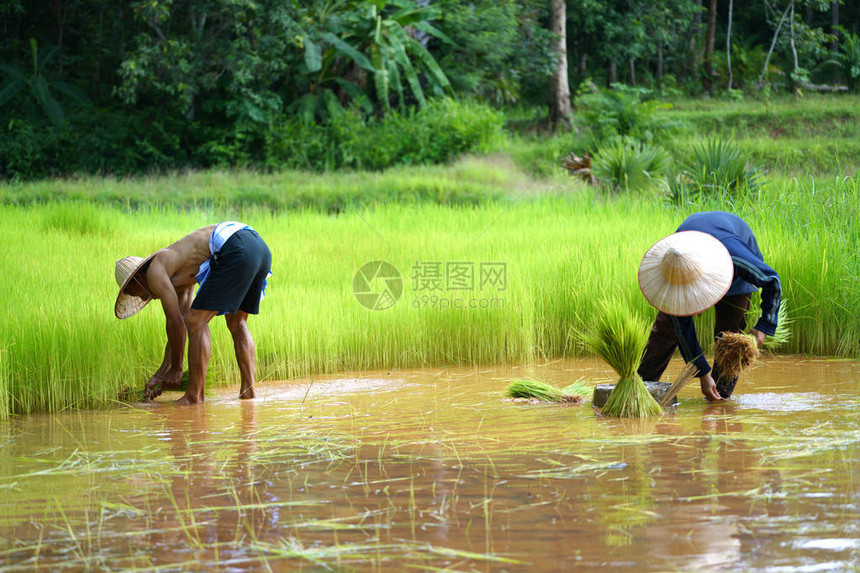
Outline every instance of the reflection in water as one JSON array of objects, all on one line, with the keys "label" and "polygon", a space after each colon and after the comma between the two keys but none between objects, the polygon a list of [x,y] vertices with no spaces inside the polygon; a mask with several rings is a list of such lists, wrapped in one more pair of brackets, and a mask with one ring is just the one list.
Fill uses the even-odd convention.
[{"label": "reflection in water", "polygon": [[594,361],[566,361],[521,368],[427,370],[260,384],[261,398],[248,402],[216,397],[201,407],[179,408],[163,402],[132,409],[17,418],[4,429],[0,454],[0,537],[8,542],[0,557],[3,570],[58,569],[189,569],[398,571],[414,568],[499,571],[546,571],[636,568],[645,571],[686,570],[848,570],[857,559],[856,510],[858,455],[857,386],[860,375],[858,363],[769,359],[733,402],[708,405],[694,387],[683,390],[679,407],[657,420],[600,419],[589,406],[517,405],[500,399],[509,378],[533,375],[558,385],[584,375],[593,381],[608,374]]}]

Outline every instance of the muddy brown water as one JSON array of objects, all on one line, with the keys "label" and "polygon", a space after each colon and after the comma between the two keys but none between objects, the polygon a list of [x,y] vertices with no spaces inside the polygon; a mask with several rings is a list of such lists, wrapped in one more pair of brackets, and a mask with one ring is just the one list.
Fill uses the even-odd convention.
[{"label": "muddy brown water", "polygon": [[695,382],[680,393],[680,404],[659,420],[633,421],[600,418],[589,406],[528,405],[501,399],[509,380],[530,375],[562,386],[582,376],[595,383],[612,377],[597,361],[558,361],[524,367],[452,368],[342,374],[295,381],[259,383],[257,400],[241,402],[235,398],[238,387],[213,391],[204,407],[179,407],[163,402],[118,410],[18,417],[0,426],[0,570],[400,571],[404,570],[509,571],[856,571],[860,549],[860,421],[860,362],[784,357],[766,359],[742,379],[731,403],[705,404]]}]

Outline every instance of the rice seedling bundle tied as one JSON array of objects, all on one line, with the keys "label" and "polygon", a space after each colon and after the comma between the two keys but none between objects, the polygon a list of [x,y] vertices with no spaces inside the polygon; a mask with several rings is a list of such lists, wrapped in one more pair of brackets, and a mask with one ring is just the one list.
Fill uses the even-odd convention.
[{"label": "rice seedling bundle tied", "polygon": [[587,348],[608,363],[620,377],[602,409],[600,414],[617,417],[649,417],[662,415],[664,410],[649,392],[641,378],[636,371],[648,338],[647,324],[637,319],[622,307],[603,302],[591,330],[580,332],[580,339]]},{"label": "rice seedling bundle tied", "polygon": [[509,386],[507,390],[507,395],[511,398],[535,399],[544,402],[569,403],[578,403],[582,401],[581,390],[583,386],[577,383],[572,384],[562,389],[556,387],[543,381],[531,379],[514,380]]}]

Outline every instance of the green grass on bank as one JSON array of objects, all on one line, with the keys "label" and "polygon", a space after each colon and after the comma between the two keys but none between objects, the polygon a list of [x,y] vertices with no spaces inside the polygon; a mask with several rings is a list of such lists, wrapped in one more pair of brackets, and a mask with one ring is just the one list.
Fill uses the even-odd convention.
[{"label": "green grass on bank", "polygon": [[[828,177],[844,174],[856,177],[860,169],[860,98],[852,95],[823,95],[811,94],[796,100],[790,97],[765,100],[683,99],[672,102],[670,109],[660,111],[656,117],[671,120],[680,126],[673,136],[658,138],[654,143],[668,150],[676,162],[686,162],[691,145],[709,139],[720,139],[737,143],[749,164],[764,172],[791,177]],[[575,131],[554,137],[524,135],[513,138],[507,150],[521,168],[536,176],[546,176],[556,171],[561,158],[572,151],[581,156],[587,148],[594,154],[594,146],[586,126],[578,125]],[[529,125],[520,112],[508,125]],[[578,111],[574,109],[575,123]]]},{"label": "green grass on bank", "polygon": [[250,171],[206,171],[128,179],[91,177],[16,183],[0,183],[0,205],[28,205],[55,202],[90,202],[122,208],[237,209],[256,207],[274,211],[309,209],[326,213],[339,213],[347,210],[389,203],[432,203],[448,205],[471,205],[497,200],[510,193],[530,186],[530,181],[523,173],[511,168],[509,159],[499,156],[466,157],[449,166],[413,166],[393,168],[384,172],[350,171],[323,172],[289,171],[267,174]]},{"label": "green grass on bank", "polygon": [[[732,209],[747,220],[755,231],[768,263],[781,273],[793,323],[793,336],[782,352],[855,357],[860,351],[860,230],[860,190],[855,179],[778,180],[766,185],[761,194],[727,204],[672,206],[654,199],[625,195],[609,198],[572,183],[566,194],[510,193],[505,201],[477,205],[393,204],[349,210],[335,217],[308,210],[278,214],[266,209],[217,206],[128,210],[92,204],[7,205],[0,207],[0,264],[7,271],[0,282],[1,316],[5,326],[0,345],[0,414],[110,405],[122,387],[138,389],[159,364],[164,345],[163,317],[157,302],[125,322],[114,318],[112,308],[117,289],[113,277],[115,260],[128,254],[145,255],[208,223],[231,218],[247,221],[259,230],[274,252],[273,275],[261,314],[249,322],[258,347],[258,374],[261,379],[280,379],[322,372],[435,365],[519,363],[578,353],[570,332],[590,320],[600,299],[609,296],[649,320],[655,314],[638,291],[635,272],[642,254],[654,241],[671,232],[690,211],[714,208]],[[387,260],[402,273],[404,294],[392,308],[373,312],[359,304],[352,291],[355,274],[365,262]],[[213,323],[213,355],[209,378],[210,384],[237,384],[232,347],[222,319]],[[474,286],[444,282],[447,262],[475,273]],[[505,271],[505,282],[480,280],[481,265]],[[128,196],[147,194],[149,181],[135,189],[129,181]],[[701,317],[701,333],[706,346],[711,315]]]},{"label": "green grass on bank", "polygon": [[681,101],[666,113],[686,126],[684,134],[673,142],[674,149],[687,147],[702,137],[719,137],[737,142],[751,164],[763,170],[791,175],[810,175],[823,176],[844,173],[856,176],[860,167],[860,98],[852,97],[814,95],[797,99],[787,98],[770,101]]}]

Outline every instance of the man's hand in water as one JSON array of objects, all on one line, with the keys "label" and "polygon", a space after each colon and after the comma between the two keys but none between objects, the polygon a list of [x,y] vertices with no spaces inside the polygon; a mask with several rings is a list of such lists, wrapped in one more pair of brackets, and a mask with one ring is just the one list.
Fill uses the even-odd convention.
[{"label": "man's hand in water", "polygon": [[177,371],[172,370],[164,374],[156,372],[145,385],[144,400],[151,401],[160,395],[166,389],[178,389],[180,386],[183,372],[181,370]]}]

